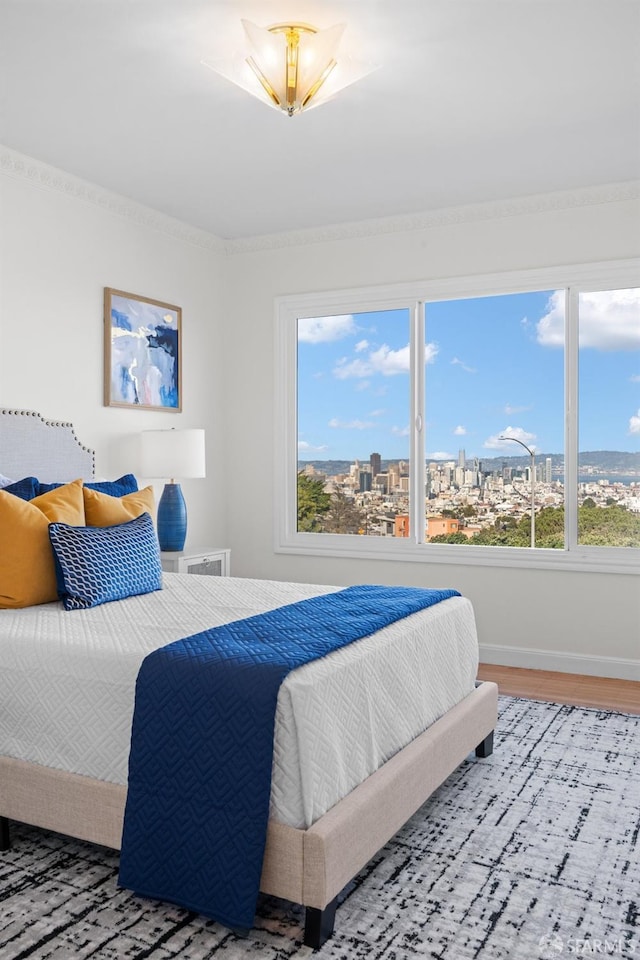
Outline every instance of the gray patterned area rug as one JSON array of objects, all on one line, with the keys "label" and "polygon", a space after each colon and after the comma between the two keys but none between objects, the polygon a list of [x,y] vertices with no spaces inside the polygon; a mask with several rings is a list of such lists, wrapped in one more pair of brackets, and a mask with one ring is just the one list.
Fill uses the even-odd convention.
[{"label": "gray patterned area rug", "polygon": [[320,960],[403,960],[413,958],[548,960],[562,956],[640,956],[640,717],[501,697],[495,754],[486,760],[468,759],[351,884],[337,913],[335,937],[315,953],[301,943],[302,909],[273,899],[261,899],[256,927],[245,941],[212,922],[177,908],[145,900],[117,888],[118,854],[40,830],[12,825],[13,849],[0,855],[0,956],[2,960],[88,958],[187,960],[258,958],[269,960],[316,957]]}]

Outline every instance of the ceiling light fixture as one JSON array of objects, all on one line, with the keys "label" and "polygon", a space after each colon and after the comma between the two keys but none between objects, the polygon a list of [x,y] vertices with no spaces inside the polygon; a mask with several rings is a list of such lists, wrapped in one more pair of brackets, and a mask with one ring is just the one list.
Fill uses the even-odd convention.
[{"label": "ceiling light fixture", "polygon": [[321,30],[307,23],[280,23],[263,28],[243,18],[242,23],[245,36],[245,50],[226,61],[204,60],[204,64],[269,105],[293,116],[312,106],[325,102],[335,94],[371,71],[372,66],[358,63],[345,54],[337,54],[345,27],[343,23]]}]

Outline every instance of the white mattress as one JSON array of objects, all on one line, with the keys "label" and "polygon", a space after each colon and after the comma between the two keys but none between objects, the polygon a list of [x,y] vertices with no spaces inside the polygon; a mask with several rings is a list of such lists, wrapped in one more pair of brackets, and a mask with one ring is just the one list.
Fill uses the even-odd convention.
[{"label": "white mattress", "polygon": [[[125,784],[136,675],[143,657],[153,649],[198,631],[339,588],[258,580],[165,574],[163,591],[107,604],[85,611],[64,611],[58,603],[0,612],[0,754],[103,780]],[[452,598],[396,623],[371,636],[291,672],[281,686],[277,709],[270,817],[291,826],[307,827],[402,747],[472,691],[477,673],[478,653],[473,609],[466,598]]]}]

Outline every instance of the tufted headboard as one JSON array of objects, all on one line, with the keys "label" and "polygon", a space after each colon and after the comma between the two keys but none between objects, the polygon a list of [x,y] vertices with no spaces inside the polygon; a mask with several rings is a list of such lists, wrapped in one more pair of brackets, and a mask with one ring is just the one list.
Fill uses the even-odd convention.
[{"label": "tufted headboard", "polygon": [[77,478],[92,479],[94,475],[95,461],[94,451],[82,445],[76,437],[71,423],[43,419],[40,414],[32,411],[0,409],[0,473],[15,480],[32,475],[45,482],[67,482]]}]

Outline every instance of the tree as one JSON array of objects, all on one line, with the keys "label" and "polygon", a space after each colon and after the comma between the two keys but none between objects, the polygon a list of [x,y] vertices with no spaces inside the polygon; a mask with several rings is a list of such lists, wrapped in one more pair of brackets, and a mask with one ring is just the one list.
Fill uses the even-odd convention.
[{"label": "tree", "polygon": [[640,547],[640,515],[633,513],[620,504],[603,507],[594,506],[592,509],[583,505],[578,511],[578,538],[580,544],[595,546]]},{"label": "tree", "polygon": [[324,491],[324,480],[313,478],[300,471],[297,475],[297,531],[302,532],[317,532],[322,530],[321,519],[329,510],[331,502],[331,496]]},{"label": "tree", "polygon": [[468,542],[473,545],[490,546],[513,546],[512,538],[513,536],[512,530],[505,525],[504,529],[497,526],[493,528],[485,528],[476,533]]},{"label": "tree", "polygon": [[499,515],[494,522],[495,529],[504,531],[513,528],[517,527],[517,520],[514,516],[506,514],[507,515]]},{"label": "tree", "polygon": [[357,507],[352,498],[348,497],[343,491],[338,490],[330,497],[330,505],[322,523],[322,530],[329,533],[344,534],[358,534],[361,529],[365,527],[365,520],[364,513]]},{"label": "tree", "polygon": [[536,546],[544,548],[561,549],[564,547],[564,507],[544,507],[536,513]]},{"label": "tree", "polygon": [[464,544],[469,543],[468,539],[462,532],[457,532],[455,533],[438,535],[430,538],[429,543],[443,543]]}]

